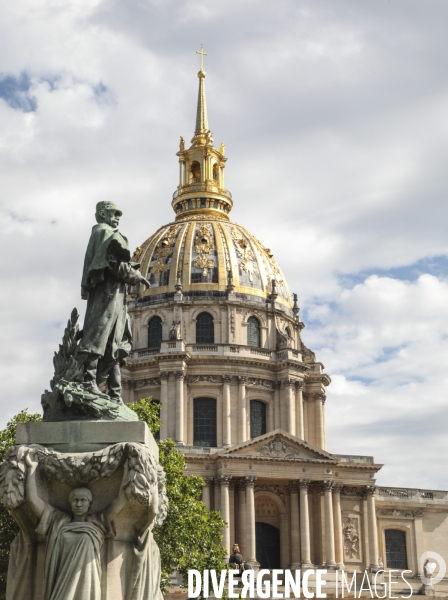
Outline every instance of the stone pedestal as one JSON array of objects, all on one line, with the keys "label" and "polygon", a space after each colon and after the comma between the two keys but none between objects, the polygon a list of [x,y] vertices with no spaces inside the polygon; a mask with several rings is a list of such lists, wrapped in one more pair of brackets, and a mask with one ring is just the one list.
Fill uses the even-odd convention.
[{"label": "stone pedestal", "polygon": [[[163,470],[158,466],[158,448],[145,422],[71,422],[18,424],[16,444],[10,451],[0,470],[0,496],[22,530],[11,546],[7,594],[7,600],[93,600],[162,600],[160,589],[160,554],[152,535],[152,527],[165,518],[167,509]],[[81,502],[83,496],[88,498],[84,515],[76,517],[76,501]]]}]

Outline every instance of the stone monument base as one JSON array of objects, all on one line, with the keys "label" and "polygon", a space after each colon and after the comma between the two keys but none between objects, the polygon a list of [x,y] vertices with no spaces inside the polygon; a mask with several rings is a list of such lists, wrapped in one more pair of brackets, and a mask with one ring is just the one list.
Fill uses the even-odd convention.
[{"label": "stone monument base", "polygon": [[[0,492],[4,502],[22,530],[12,544],[6,600],[71,600],[162,600],[160,589],[160,553],[152,535],[153,525],[164,520],[167,508],[163,471],[158,464],[158,447],[146,424],[142,422],[71,422],[18,424],[16,444],[10,451],[0,470]],[[87,518],[78,523],[73,503],[72,490],[83,490],[91,499]],[[35,485],[36,498],[31,486]]]}]

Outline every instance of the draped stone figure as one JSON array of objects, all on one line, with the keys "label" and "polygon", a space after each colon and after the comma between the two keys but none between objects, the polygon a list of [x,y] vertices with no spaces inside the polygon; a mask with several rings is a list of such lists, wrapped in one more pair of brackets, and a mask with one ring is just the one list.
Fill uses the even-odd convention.
[{"label": "draped stone figure", "polygon": [[[152,535],[152,528],[155,523],[161,523],[166,516],[167,500],[164,490],[164,475],[143,445],[117,444],[97,453],[83,454],[79,457],[68,457],[37,445],[13,447],[0,470],[0,491],[3,501],[22,528],[12,545],[7,584],[7,600],[100,600],[106,598],[110,584],[122,587],[122,600],[162,600],[160,588],[160,554]],[[88,480],[98,463],[108,466],[91,480],[106,478],[122,466],[123,472],[118,492],[110,503],[101,510],[92,510],[94,495],[89,487],[73,487],[68,496],[69,511],[61,509],[42,499],[44,488],[52,478],[75,481]],[[110,556],[118,556],[126,569],[117,571],[110,567],[106,577],[102,569]],[[90,474],[80,477],[80,469]]]}]

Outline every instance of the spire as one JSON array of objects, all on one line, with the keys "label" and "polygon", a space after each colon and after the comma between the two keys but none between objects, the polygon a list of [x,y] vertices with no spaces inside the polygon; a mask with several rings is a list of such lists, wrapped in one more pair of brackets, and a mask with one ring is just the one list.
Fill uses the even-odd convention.
[{"label": "spire", "polygon": [[224,142],[220,145],[219,150],[214,147],[212,133],[209,128],[207,114],[205,91],[205,80],[206,74],[203,67],[204,58],[207,54],[203,49],[201,44],[201,49],[196,53],[200,55],[200,69],[198,73],[199,83],[199,88],[195,131],[192,139],[190,148],[186,148],[185,139],[181,136],[178,154],[180,166],[179,171],[179,185],[173,196],[172,205],[178,219],[182,219],[187,215],[202,213],[218,215],[222,218],[228,219],[228,215],[233,205],[231,193],[225,188],[224,174],[226,159]]},{"label": "spire", "polygon": [[199,83],[198,99],[196,120],[195,135],[204,134],[209,131],[205,91],[205,80],[206,74],[203,68],[203,57],[208,54],[204,51],[201,44],[201,50],[195,52],[200,55],[200,69],[198,73]]}]

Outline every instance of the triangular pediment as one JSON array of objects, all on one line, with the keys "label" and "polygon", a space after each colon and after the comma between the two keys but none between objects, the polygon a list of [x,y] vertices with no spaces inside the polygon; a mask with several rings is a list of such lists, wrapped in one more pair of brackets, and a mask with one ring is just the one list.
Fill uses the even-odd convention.
[{"label": "triangular pediment", "polygon": [[231,457],[234,456],[250,456],[262,458],[281,460],[313,460],[337,462],[337,459],[327,452],[319,448],[315,447],[300,439],[279,429],[248,441],[244,442],[223,450],[219,451],[219,455]]}]

